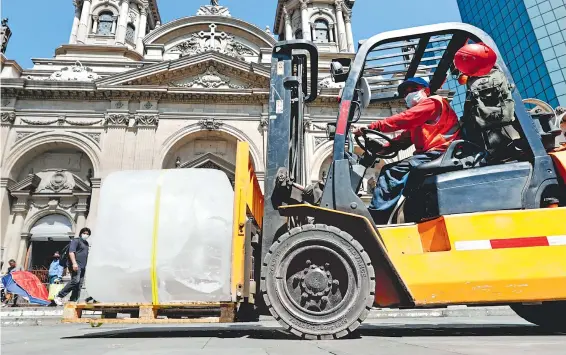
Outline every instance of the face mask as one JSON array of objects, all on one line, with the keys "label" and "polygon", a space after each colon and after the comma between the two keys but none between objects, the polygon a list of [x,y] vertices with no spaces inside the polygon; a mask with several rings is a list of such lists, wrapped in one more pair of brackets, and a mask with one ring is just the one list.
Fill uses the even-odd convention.
[{"label": "face mask", "polygon": [[89,238],[90,235],[85,233],[83,233],[82,235],[81,233],[81,238],[85,239],[85,240]]},{"label": "face mask", "polygon": [[418,103],[426,97],[424,90],[418,90],[420,91],[413,92],[408,94],[405,98],[406,104],[408,108],[411,108],[418,104]]}]

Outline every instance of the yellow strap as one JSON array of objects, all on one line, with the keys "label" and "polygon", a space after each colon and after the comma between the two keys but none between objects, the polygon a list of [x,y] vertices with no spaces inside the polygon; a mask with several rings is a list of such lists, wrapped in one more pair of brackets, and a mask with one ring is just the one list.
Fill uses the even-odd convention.
[{"label": "yellow strap", "polygon": [[154,216],[152,237],[151,262],[151,270],[150,268],[151,276],[152,300],[153,305],[157,305],[159,302],[158,294],[157,273],[157,245],[159,225],[160,204],[161,194],[161,190],[163,179],[164,172],[162,172],[157,180],[157,186],[155,199]]}]

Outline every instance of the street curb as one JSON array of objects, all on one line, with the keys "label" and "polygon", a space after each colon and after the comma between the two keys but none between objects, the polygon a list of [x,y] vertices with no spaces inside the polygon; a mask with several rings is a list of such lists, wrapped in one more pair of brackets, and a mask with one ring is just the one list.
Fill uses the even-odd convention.
[{"label": "street curb", "polygon": [[[367,319],[419,318],[458,317],[465,317],[469,318],[478,317],[501,316],[514,316],[516,315],[509,306],[477,307],[455,306],[441,309],[436,308],[432,309],[372,309],[368,315]],[[1,326],[36,326],[60,324],[63,313],[63,309],[27,308],[4,310],[0,311]],[[259,320],[264,321],[273,320],[272,316],[261,316]]]}]

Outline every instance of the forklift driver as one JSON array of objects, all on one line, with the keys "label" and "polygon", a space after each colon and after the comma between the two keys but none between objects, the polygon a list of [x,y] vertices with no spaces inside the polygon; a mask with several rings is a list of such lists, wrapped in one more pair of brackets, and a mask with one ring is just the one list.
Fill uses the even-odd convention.
[{"label": "forklift driver", "polygon": [[[408,79],[399,85],[398,90],[399,95],[405,99],[408,110],[385,119],[371,123],[367,128],[387,133],[402,131],[400,135],[393,139],[393,144],[383,146],[383,153],[399,150],[404,150],[415,144],[415,151],[414,155],[401,161],[385,165],[381,170],[369,209],[374,219],[377,224],[386,224],[394,208],[402,195],[408,176],[412,169],[419,165],[432,161],[442,155],[452,141],[459,139],[461,135],[457,116],[446,99],[439,96],[430,96],[429,84],[423,79],[418,77]],[[356,128],[353,133],[357,136],[362,135],[364,128]]]}]

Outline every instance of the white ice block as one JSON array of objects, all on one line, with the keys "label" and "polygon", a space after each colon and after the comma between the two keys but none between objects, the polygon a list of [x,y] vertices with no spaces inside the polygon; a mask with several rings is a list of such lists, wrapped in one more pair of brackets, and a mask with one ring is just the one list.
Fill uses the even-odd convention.
[{"label": "white ice block", "polygon": [[227,301],[231,300],[230,291],[233,206],[234,191],[226,175],[219,170],[205,169],[177,169],[156,171],[127,171],[110,174],[103,182],[100,195],[97,223],[89,240],[91,246],[85,282],[88,293],[99,302],[140,303],[152,303],[151,275],[152,251],[158,182],[162,181],[158,211],[159,215],[156,238],[156,267],[159,303],[208,301]]}]

